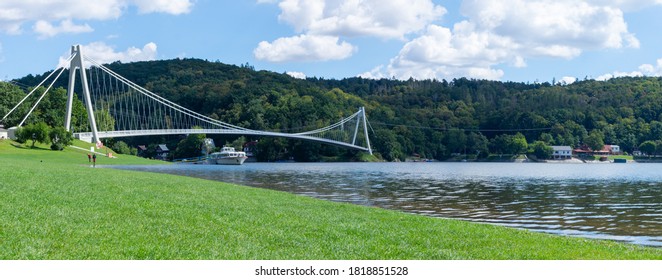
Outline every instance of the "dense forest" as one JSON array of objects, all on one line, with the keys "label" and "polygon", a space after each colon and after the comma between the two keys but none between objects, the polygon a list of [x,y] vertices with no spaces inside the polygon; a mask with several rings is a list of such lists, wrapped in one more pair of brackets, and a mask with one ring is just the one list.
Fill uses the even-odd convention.
[{"label": "dense forest", "polygon": [[[108,64],[109,68],[132,81],[183,106],[222,121],[253,129],[293,132],[309,130],[331,124],[365,106],[371,127],[370,136],[375,151],[386,160],[402,160],[412,155],[443,160],[458,154],[469,154],[480,159],[495,154],[514,154],[530,152],[532,148],[543,145],[594,146],[613,143],[629,154],[645,142],[655,144],[662,150],[662,77],[633,77],[617,78],[606,81],[585,80],[566,85],[547,83],[521,83],[466,79],[440,80],[407,80],[348,78],[340,80],[318,78],[296,79],[284,74],[256,70],[248,65],[236,66],[196,59],[175,59],[159,61]],[[293,157],[297,160],[312,161],[353,152],[330,146],[294,140],[265,138],[245,140],[259,140],[259,148],[263,161]],[[28,87],[36,85],[49,73],[25,77],[1,85],[0,111],[2,115],[25,94]],[[30,121],[44,121],[51,125],[60,125],[63,115],[61,107],[65,90],[59,89]],[[184,136],[121,138],[130,146],[165,143],[175,147]],[[75,122],[84,126],[86,115],[81,103],[75,105]],[[229,137],[214,136],[217,144],[237,140]],[[54,87],[65,87],[66,73]],[[17,120],[7,120],[10,125]]]}]

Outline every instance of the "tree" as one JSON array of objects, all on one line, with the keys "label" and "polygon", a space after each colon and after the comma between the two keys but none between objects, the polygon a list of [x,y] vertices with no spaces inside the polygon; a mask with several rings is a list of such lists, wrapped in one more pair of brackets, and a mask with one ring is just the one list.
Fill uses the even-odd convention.
[{"label": "tree", "polygon": [[49,91],[46,96],[39,105],[40,111],[38,115],[40,120],[44,122],[49,126],[53,128],[64,125],[66,111],[67,91],[62,88],[54,88]]},{"label": "tree", "polygon": [[621,149],[627,151],[631,153],[637,146],[637,140],[635,135],[631,133],[627,133],[629,134],[624,135],[624,137],[620,139],[620,143]]},{"label": "tree", "polygon": [[100,109],[102,110],[98,110],[94,111],[94,113],[96,121],[98,131],[111,131],[115,129],[115,121],[108,110]]},{"label": "tree", "polygon": [[228,144],[226,144],[226,146],[233,147],[237,150],[242,150],[243,146],[247,141],[245,136],[240,136],[230,143]]},{"label": "tree", "polygon": [[64,127],[57,126],[51,129],[50,128],[49,137],[51,144],[51,150],[57,150],[61,151],[62,150],[73,142],[73,137],[72,133],[67,131]]},{"label": "tree", "polygon": [[655,142],[651,140],[648,140],[639,145],[639,150],[650,157],[652,155],[655,153],[657,146]]},{"label": "tree", "polygon": [[87,112],[85,106],[81,100],[77,98],[74,98],[72,106],[71,127],[72,131],[78,132],[85,131],[90,131],[90,126]]},{"label": "tree", "polygon": [[133,154],[131,149],[126,142],[122,141],[118,141],[114,143],[111,148],[116,152],[120,154]]},{"label": "tree", "polygon": [[528,149],[528,144],[526,139],[524,135],[518,132],[516,135],[512,136],[508,144],[507,144],[509,152],[509,153],[514,154],[520,154],[525,153]]},{"label": "tree", "polygon": [[32,141],[31,148],[34,148],[36,142],[42,143],[46,144],[49,143],[49,128],[47,124],[43,122],[38,122],[40,123],[26,125],[20,128],[17,134],[17,141],[20,143],[24,143],[28,141]]},{"label": "tree", "polygon": [[445,137],[444,143],[448,150],[452,153],[464,153],[468,147],[467,146],[467,137],[466,133],[462,130],[457,129],[453,129],[446,132]]},{"label": "tree", "polygon": [[287,140],[282,138],[268,137],[263,137],[258,143],[258,148],[259,152],[257,155],[257,161],[263,161],[270,162],[285,158],[288,154],[287,147]]},{"label": "tree", "polygon": [[597,130],[593,130],[588,136],[584,138],[584,143],[590,148],[594,151],[598,151],[603,149],[604,145],[604,138],[603,134],[599,131]]},{"label": "tree", "polygon": [[471,132],[468,136],[468,147],[469,151],[474,152],[476,152],[476,156],[479,158],[485,158],[489,156],[488,142],[487,138],[483,135],[479,133]]},{"label": "tree", "polygon": [[650,132],[648,138],[648,139],[655,140],[662,140],[662,122],[656,121],[651,121],[650,124]]},{"label": "tree", "polygon": [[509,145],[510,139],[509,135],[502,134],[497,136],[490,140],[490,150],[494,153],[502,154],[505,153],[509,153],[507,146]]},{"label": "tree", "polygon": [[553,148],[549,146],[546,145],[545,142],[541,141],[535,141],[531,146],[533,155],[534,155],[539,159],[550,159],[553,153]]},{"label": "tree", "polygon": [[395,133],[391,130],[385,129],[377,129],[374,134],[372,138],[372,144],[374,149],[380,153],[385,160],[390,161],[399,160],[404,159],[404,155],[401,149],[400,143],[397,141],[397,137]]},{"label": "tree", "polygon": [[[23,97],[25,97],[26,93],[22,91],[19,87],[9,83],[4,82],[0,82],[0,118],[7,114]],[[25,115],[28,111],[31,105],[25,102],[20,106],[10,115],[2,122],[7,128],[17,125]]]},{"label": "tree", "polygon": [[656,145],[656,149],[655,154],[658,155],[662,154],[662,140],[656,140],[655,143]]},{"label": "tree", "polygon": [[321,159],[319,152],[321,144],[320,143],[300,140],[296,141],[292,149],[292,155],[295,161],[302,162],[315,162]]},{"label": "tree", "polygon": [[552,135],[548,133],[541,133],[539,140],[544,142],[546,144],[550,145],[554,145],[554,139]]},{"label": "tree", "polygon": [[173,154],[174,158],[187,158],[200,156],[201,148],[205,138],[206,138],[206,134],[190,134],[184,139],[179,142]]}]

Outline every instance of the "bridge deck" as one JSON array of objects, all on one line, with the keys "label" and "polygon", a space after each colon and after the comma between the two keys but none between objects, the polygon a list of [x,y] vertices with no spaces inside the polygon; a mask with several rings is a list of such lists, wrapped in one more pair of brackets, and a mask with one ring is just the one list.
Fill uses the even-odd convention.
[{"label": "bridge deck", "polygon": [[[114,131],[98,131],[98,138],[114,138],[140,136],[167,135],[192,134],[213,134],[236,135],[264,136],[273,137],[281,137],[293,139],[298,139],[318,142],[353,149],[364,151],[370,151],[370,149],[344,142],[321,138],[310,136],[303,134],[298,134],[250,130],[230,129],[160,129],[156,130],[136,130]],[[75,138],[91,143],[93,142],[93,135],[90,131],[85,133],[74,133]]]}]

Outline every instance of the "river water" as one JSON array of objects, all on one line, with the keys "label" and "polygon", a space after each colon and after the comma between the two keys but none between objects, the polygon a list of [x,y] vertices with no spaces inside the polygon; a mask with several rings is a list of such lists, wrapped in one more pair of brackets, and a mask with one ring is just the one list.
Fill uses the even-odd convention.
[{"label": "river water", "polygon": [[288,192],[323,199],[385,208],[436,217],[452,218],[507,226],[555,234],[614,240],[648,246],[662,247],[662,164],[625,164],[480,163],[247,163],[240,166],[178,164],[163,166],[121,166],[116,168],[190,176]]}]

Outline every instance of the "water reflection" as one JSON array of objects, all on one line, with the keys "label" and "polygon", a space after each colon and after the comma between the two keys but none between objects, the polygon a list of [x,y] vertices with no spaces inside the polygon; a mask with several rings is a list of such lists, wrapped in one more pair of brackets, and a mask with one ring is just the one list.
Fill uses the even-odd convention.
[{"label": "water reflection", "polygon": [[176,174],[222,181],[289,192],[329,200],[373,206],[438,217],[446,217],[515,227],[556,234],[615,240],[650,246],[662,246],[662,175],[658,172],[660,165],[650,164],[594,164],[518,164],[500,163],[496,164],[458,163],[393,163],[363,164],[359,163],[269,164],[253,163],[240,166],[189,165],[119,167],[128,169]]}]

